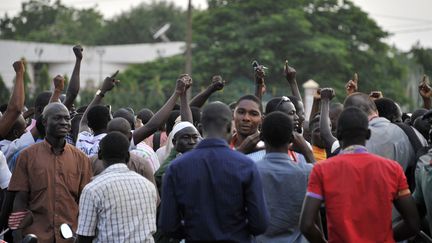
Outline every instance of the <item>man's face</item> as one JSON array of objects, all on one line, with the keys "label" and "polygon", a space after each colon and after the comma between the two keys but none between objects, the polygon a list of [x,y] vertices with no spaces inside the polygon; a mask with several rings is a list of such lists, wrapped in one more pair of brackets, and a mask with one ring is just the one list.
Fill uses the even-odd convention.
[{"label": "man's face", "polygon": [[196,145],[199,138],[199,134],[194,129],[190,127],[186,127],[176,133],[173,139],[173,143],[175,144],[175,148],[177,152],[184,153],[188,151],[193,149]]},{"label": "man's face", "polygon": [[300,131],[303,129],[303,124],[305,120],[305,114],[303,102],[300,101],[298,102],[299,104],[296,111],[299,118],[299,122],[298,125],[297,130]]},{"label": "man's face", "polygon": [[251,100],[241,100],[238,104],[234,112],[234,116],[235,128],[237,133],[242,136],[248,136],[253,134],[257,132],[258,128],[262,121],[261,113],[258,104]]},{"label": "man's face", "polygon": [[60,106],[56,106],[51,109],[46,113],[45,122],[46,134],[53,137],[58,138],[63,138],[67,135],[70,130],[71,126],[70,117],[68,110],[64,107]]}]

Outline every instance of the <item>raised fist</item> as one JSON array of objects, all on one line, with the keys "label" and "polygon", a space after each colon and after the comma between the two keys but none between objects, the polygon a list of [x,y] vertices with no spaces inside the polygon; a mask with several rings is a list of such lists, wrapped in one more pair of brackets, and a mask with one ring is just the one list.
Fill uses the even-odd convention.
[{"label": "raised fist", "polygon": [[61,91],[65,90],[64,89],[64,84],[65,80],[63,76],[59,75],[58,75],[53,79],[54,87],[55,89]]},{"label": "raised fist", "polygon": [[24,61],[22,60],[18,61],[17,61],[13,63],[13,67],[16,73],[24,73],[25,69],[24,65]]},{"label": "raised fist", "polygon": [[83,53],[83,48],[79,45],[77,45],[73,47],[73,51],[77,59],[81,60],[83,58],[82,51]]}]

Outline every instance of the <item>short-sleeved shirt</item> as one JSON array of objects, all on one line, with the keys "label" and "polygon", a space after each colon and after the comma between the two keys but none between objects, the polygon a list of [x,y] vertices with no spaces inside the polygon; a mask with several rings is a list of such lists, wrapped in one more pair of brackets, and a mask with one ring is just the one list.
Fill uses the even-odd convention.
[{"label": "short-sleeved shirt", "polygon": [[87,131],[83,131],[78,134],[76,143],[76,147],[86,154],[90,157],[97,154],[99,150],[99,143],[106,135],[106,133],[102,133],[95,136],[91,133]]},{"label": "short-sleeved shirt", "polygon": [[30,233],[36,234],[40,242],[59,242],[65,242],[59,234],[59,226],[63,223],[71,224],[73,229],[76,229],[78,213],[78,201],[83,188],[89,182],[92,175],[90,160],[85,154],[71,145],[66,144],[62,153],[58,155],[53,153],[51,145],[45,140],[45,141],[33,145],[23,150],[19,156],[15,169],[10,182],[8,190],[11,191],[29,192],[28,205],[28,209],[33,213],[33,224],[23,230],[25,234]]},{"label": "short-sleeved shirt", "polygon": [[79,207],[80,213],[77,234],[84,236],[95,236],[93,242],[111,242],[150,243],[154,242],[152,234],[156,231],[156,202],[157,198],[156,189],[154,185],[140,175],[134,172],[129,170],[125,164],[115,164],[110,166],[85,187],[81,197]]},{"label": "short-sleeved shirt", "polygon": [[401,167],[397,162],[365,152],[360,153],[351,153],[341,154],[321,162],[315,165],[312,171],[309,179],[307,196],[323,200],[325,204],[327,215],[328,232],[329,242],[394,242],[392,228],[392,202],[399,197],[409,195],[408,185],[403,171]]}]

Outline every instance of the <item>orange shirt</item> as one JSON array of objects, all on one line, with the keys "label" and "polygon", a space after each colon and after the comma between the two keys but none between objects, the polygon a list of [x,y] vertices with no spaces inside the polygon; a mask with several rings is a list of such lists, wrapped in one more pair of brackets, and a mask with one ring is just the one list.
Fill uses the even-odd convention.
[{"label": "orange shirt", "polygon": [[327,155],[325,149],[320,148],[316,146],[312,145],[312,151],[315,158],[317,162],[323,160],[327,159]]},{"label": "orange shirt", "polygon": [[72,225],[74,231],[76,231],[78,215],[78,203],[80,195],[85,185],[89,182],[92,175],[91,163],[88,157],[78,149],[66,143],[64,149],[60,155],[56,155],[52,151],[51,145],[46,141],[35,144],[22,151],[18,158],[16,167],[11,179],[8,190],[25,192],[29,192],[28,205],[28,209],[33,213],[33,223],[24,230],[24,234],[32,233],[38,236],[38,242],[42,243],[47,242],[67,242],[60,237],[59,233],[59,227],[63,222]]}]

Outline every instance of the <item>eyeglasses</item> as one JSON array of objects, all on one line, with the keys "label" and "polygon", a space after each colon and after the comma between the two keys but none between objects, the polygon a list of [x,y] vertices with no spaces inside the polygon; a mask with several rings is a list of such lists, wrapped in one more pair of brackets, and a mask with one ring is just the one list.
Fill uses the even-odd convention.
[{"label": "eyeglasses", "polygon": [[285,102],[291,102],[291,101],[288,97],[284,96],[282,96],[281,99],[275,107],[275,111],[276,110]]}]

